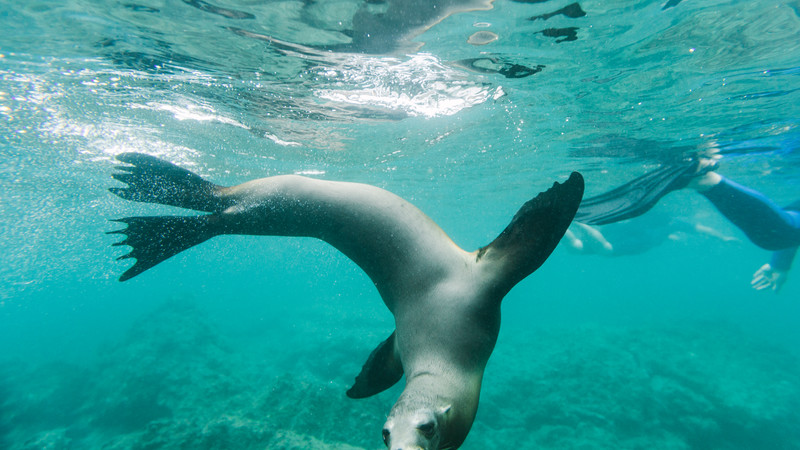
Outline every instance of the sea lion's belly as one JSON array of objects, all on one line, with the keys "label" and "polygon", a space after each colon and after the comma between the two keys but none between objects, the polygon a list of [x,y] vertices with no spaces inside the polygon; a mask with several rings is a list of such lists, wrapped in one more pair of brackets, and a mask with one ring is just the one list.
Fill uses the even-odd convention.
[{"label": "sea lion's belly", "polygon": [[480,297],[481,290],[474,287],[472,281],[464,283],[450,283],[439,286],[425,297],[414,302],[406,302],[407,306],[396,312],[397,332],[397,345],[407,376],[414,371],[449,370],[456,370],[470,372],[483,371],[496,342],[500,324],[500,301],[493,301]]}]

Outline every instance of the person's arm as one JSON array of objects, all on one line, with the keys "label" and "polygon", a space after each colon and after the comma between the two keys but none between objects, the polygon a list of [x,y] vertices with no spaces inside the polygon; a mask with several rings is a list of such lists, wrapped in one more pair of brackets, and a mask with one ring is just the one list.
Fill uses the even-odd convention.
[{"label": "person's arm", "polygon": [[578,222],[572,222],[562,240],[567,243],[569,249],[578,253],[610,255],[613,251],[612,245],[597,228]]},{"label": "person's arm", "polygon": [[697,233],[701,234],[718,239],[724,242],[735,242],[740,240],[735,237],[727,235],[714,228],[698,223],[694,225],[694,229]]},{"label": "person's arm", "polygon": [[777,251],[773,253],[770,263],[765,264],[755,272],[751,285],[755,290],[763,290],[768,289],[778,293],[788,277],[788,272],[799,247],[794,247],[788,249]]}]

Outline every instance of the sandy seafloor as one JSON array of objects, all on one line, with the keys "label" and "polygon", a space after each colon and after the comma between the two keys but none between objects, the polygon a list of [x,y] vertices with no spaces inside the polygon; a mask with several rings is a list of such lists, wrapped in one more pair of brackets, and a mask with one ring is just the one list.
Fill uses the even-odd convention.
[{"label": "sandy seafloor", "polygon": [[[177,301],[164,306],[131,329],[127,338],[108,347],[96,364],[85,366],[57,363],[36,367],[11,364],[3,368],[4,401],[2,427],[6,449],[60,448],[167,449],[192,448],[376,448],[374,434],[386,409],[388,394],[358,403],[343,398],[343,382],[326,381],[320,369],[352,365],[344,345],[338,351],[330,346],[314,362],[297,361],[292,371],[274,373],[273,362],[246,358],[216,334],[195,307]],[[755,448],[796,448],[799,391],[797,381],[798,362],[773,348],[756,342],[743,342],[735,329],[710,327],[701,333],[687,327],[542,330],[505,340],[506,348],[523,348],[531,340],[547,350],[533,353],[499,349],[492,365],[510,364],[510,369],[493,371],[479,418],[466,448],[622,448],[626,449]],[[175,353],[192,355],[181,361]]]},{"label": "sandy seafloor", "polygon": [[[308,448],[335,449],[380,448],[376,434],[398,389],[358,402],[343,396],[364,354],[353,349],[381,336],[363,323],[346,323],[332,333],[310,323],[287,326],[286,332],[311,335],[308,339],[289,338],[287,342],[251,342],[249,347],[219,331],[191,298],[172,299],[136,322],[121,339],[106,343],[95,361],[81,365],[64,361],[32,366],[19,360],[4,364],[0,373],[2,406],[0,428],[4,449],[104,448],[109,449],[221,449]],[[488,369],[479,416],[464,448],[637,449],[793,449],[799,446],[800,359],[784,350],[754,338],[733,326],[699,322],[638,326],[543,326],[504,333]]]}]

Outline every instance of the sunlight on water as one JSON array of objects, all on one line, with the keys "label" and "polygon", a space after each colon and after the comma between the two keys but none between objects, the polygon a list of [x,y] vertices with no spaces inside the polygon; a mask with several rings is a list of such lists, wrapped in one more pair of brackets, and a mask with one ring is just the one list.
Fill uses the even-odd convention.
[{"label": "sunlight on water", "polygon": [[335,69],[320,68],[321,75],[348,86],[364,86],[364,89],[326,89],[317,91],[316,95],[321,99],[361,107],[382,107],[414,116],[419,115],[427,117],[456,114],[463,109],[480,104],[491,98],[497,98],[502,95],[502,89],[498,87],[493,89],[489,86],[475,86],[462,72],[456,71],[444,65],[433,56],[428,54],[417,54],[403,61],[354,56],[344,64],[340,72]]},{"label": "sunlight on water", "polygon": [[246,126],[231,119],[229,119],[213,113],[217,112],[210,106],[187,103],[181,106],[152,103],[148,103],[147,105],[131,104],[129,106],[134,109],[148,109],[154,111],[163,111],[171,113],[176,120],[192,120],[202,122],[206,122],[211,121],[238,127],[245,129],[250,129]]}]

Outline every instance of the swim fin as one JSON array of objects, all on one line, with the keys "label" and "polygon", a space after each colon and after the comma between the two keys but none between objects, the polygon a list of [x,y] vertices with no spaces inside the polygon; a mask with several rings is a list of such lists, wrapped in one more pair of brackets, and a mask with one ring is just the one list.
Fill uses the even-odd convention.
[{"label": "swim fin", "polygon": [[[667,165],[643,175],[608,192],[583,200],[575,216],[575,221],[590,225],[600,225],[612,223],[639,216],[650,210],[661,198],[670,192],[681,189],[687,186],[691,179],[699,175],[697,169],[699,162],[694,159],[681,164]],[[709,167],[706,171],[714,167]]]}]

